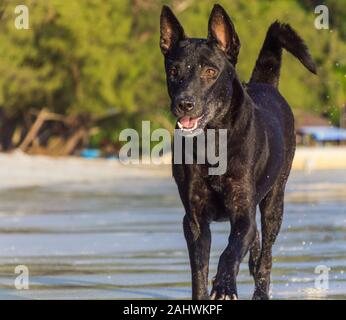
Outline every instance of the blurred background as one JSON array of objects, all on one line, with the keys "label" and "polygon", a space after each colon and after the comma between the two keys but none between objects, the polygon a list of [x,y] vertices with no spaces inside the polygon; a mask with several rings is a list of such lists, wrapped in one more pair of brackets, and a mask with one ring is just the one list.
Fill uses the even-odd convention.
[{"label": "blurred background", "polygon": [[[148,0],[77,0],[0,0],[0,298],[188,298],[190,294],[189,264],[181,226],[183,210],[168,166],[124,166],[116,160],[120,149],[119,134],[124,128],[136,128],[141,135],[142,120],[151,120],[151,129],[161,128],[174,129],[174,120],[170,114],[162,57],[159,47],[159,17],[162,4],[170,5],[190,37],[206,37],[208,17],[215,1],[182,0],[170,1]],[[311,75],[292,55],[284,54],[280,90],[293,109],[296,121],[298,148],[287,193],[285,221],[274,252],[273,298],[346,298],[346,137],[346,6],[342,0],[327,0],[323,2],[329,8],[330,28],[326,30],[315,29],[315,7],[321,2],[312,0],[260,0],[220,1],[232,18],[242,44],[237,67],[241,79],[245,82],[249,78],[269,25],[275,20],[291,24],[305,40],[318,67],[318,76]],[[211,273],[215,272],[218,258],[226,243],[229,226],[225,223],[213,226],[215,234],[211,262]],[[14,267],[19,264],[27,265],[30,271],[30,290],[14,289]],[[14,11],[17,5],[26,5],[29,10],[29,30],[17,30],[14,23],[17,16]],[[315,286],[315,268],[320,265],[330,268],[328,291]],[[251,297],[252,282],[244,263],[240,273],[240,297]]]},{"label": "blurred background", "polygon": [[[14,24],[16,0],[1,0],[0,60],[0,147],[4,152],[19,147],[28,153],[61,155],[77,153],[84,147],[101,148],[105,153],[116,152],[120,148],[117,144],[119,132],[124,128],[139,128],[142,120],[151,120],[153,126],[171,129],[174,124],[169,114],[162,55],[158,49],[159,33],[159,16],[162,4],[168,1],[148,0],[115,1],[88,0],[78,1],[52,0],[48,1],[32,0],[22,1],[30,10],[30,30],[17,30]],[[289,54],[285,54],[282,72],[280,90],[292,106],[296,116],[298,128],[306,124],[346,126],[344,118],[346,98],[346,9],[343,1],[333,0],[325,1],[330,11],[330,30],[317,30],[314,26],[314,10],[319,1],[306,0],[296,1],[251,1],[234,0],[220,2],[232,16],[242,43],[238,66],[240,77],[245,81],[249,78],[269,25],[276,19],[291,24],[306,41],[318,66],[319,77],[312,76]],[[206,37],[208,16],[214,2],[185,0],[168,2],[178,16],[189,36],[196,37]],[[40,121],[31,137],[27,137],[29,132],[40,114]]]}]

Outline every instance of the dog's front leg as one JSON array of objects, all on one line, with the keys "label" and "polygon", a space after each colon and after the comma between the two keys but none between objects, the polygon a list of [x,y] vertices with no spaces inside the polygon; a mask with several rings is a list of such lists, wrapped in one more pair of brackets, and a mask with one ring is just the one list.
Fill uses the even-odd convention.
[{"label": "dog's front leg", "polygon": [[236,277],[238,273],[240,264],[242,260],[248,251],[256,236],[256,221],[255,216],[256,212],[254,203],[249,193],[237,192],[237,196],[233,198],[228,207],[229,208],[231,227],[231,232],[228,245],[222,254],[219,261],[217,274],[213,282],[213,288],[211,292],[211,299],[216,300],[234,300],[238,299],[236,281]]},{"label": "dog's front leg", "polygon": [[228,245],[220,257],[217,274],[213,282],[213,288],[211,294],[211,299],[216,300],[234,300],[238,299],[236,283],[236,277],[238,273],[240,264],[242,260],[248,251],[255,238],[256,232],[256,225],[250,217],[256,215],[250,210],[246,209],[242,215],[235,218],[231,223],[231,232]]},{"label": "dog's front leg", "polygon": [[209,222],[202,220],[197,220],[189,214],[186,214],[183,221],[184,233],[187,243],[189,254],[191,268],[192,282],[192,300],[205,300],[209,299],[208,286],[208,276],[209,260],[211,240],[211,234],[209,226]]},{"label": "dog's front leg", "polygon": [[211,234],[209,226],[211,218],[206,209],[206,205],[209,200],[209,191],[202,177],[201,166],[187,166],[173,165],[173,174],[177,184],[181,199],[183,203],[186,213],[183,221],[184,233],[187,244],[190,259],[192,282],[192,299],[197,300],[209,300],[208,287],[208,278],[209,260],[211,241]]}]

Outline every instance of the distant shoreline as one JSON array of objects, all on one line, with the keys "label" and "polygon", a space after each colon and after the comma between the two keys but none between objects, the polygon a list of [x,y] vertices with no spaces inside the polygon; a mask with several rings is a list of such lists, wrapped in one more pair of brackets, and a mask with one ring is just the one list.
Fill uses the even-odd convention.
[{"label": "distant shoreline", "polygon": [[327,146],[325,147],[299,147],[297,148],[293,164],[293,170],[303,170],[307,171],[320,170],[343,169],[346,169],[346,147]]},{"label": "distant shoreline", "polygon": [[12,153],[0,153],[0,189],[23,188],[58,184],[77,183],[87,183],[98,182],[129,178],[164,177],[169,176],[171,172],[169,165],[161,166],[137,165],[139,166],[121,164],[118,160],[98,159],[89,159],[71,156],[65,157],[56,157],[36,155],[29,155],[16,151]]},{"label": "distant shoreline", "polygon": [[[0,189],[19,188],[69,183],[89,183],[130,178],[171,177],[171,165],[125,165],[116,160],[98,159],[88,159],[77,157],[62,157],[36,156],[29,155],[20,152],[0,153]],[[316,170],[346,169],[346,147],[298,147],[293,165],[293,170],[303,170],[309,172]],[[166,159],[170,159],[169,154]]]}]

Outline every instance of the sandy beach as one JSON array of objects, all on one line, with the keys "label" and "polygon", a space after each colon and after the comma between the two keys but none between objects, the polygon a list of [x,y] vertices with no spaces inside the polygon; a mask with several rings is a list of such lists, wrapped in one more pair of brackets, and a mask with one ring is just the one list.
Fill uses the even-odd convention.
[{"label": "sandy beach", "polygon": [[340,147],[328,146],[326,147],[299,147],[297,148],[293,164],[293,169],[298,170],[303,170],[307,171],[318,170],[341,169],[346,169],[346,147]]},{"label": "sandy beach", "polygon": [[[33,156],[25,154],[19,151],[11,153],[0,153],[0,189],[17,188],[35,186],[41,186],[68,183],[85,183],[115,180],[118,178],[131,177],[169,177],[171,173],[170,165],[125,165],[116,160],[98,159],[86,159],[78,157],[61,157]],[[315,170],[342,169],[346,169],[346,148],[330,147],[324,147],[308,148],[300,147],[297,150],[293,166],[293,170],[303,170],[309,172]],[[171,155],[166,155],[167,159],[170,159]]]},{"label": "sandy beach", "polygon": [[8,154],[0,153],[0,188],[18,188],[36,186],[40,186],[69,183],[86,183],[113,180],[126,177],[167,176],[171,174],[169,165],[153,166],[146,165],[130,166],[121,164],[118,160],[96,159],[86,159],[78,157],[60,157],[38,156],[27,155],[21,152],[14,152]]}]

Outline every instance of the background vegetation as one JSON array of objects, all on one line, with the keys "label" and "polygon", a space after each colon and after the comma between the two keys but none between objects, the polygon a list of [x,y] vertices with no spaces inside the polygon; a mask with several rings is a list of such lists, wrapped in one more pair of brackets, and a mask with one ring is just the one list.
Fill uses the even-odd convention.
[{"label": "background vegetation", "polygon": [[[79,1],[59,0],[22,0],[18,3],[13,0],[0,0],[0,89],[1,125],[8,141],[1,140],[2,149],[9,150],[22,142],[32,123],[35,112],[43,109],[63,115],[82,117],[94,129],[90,131],[92,145],[98,145],[102,139],[116,140],[120,130],[126,127],[139,127],[142,120],[151,120],[155,126],[170,128],[173,123],[168,111],[168,97],[166,92],[162,58],[159,48],[159,14],[163,3],[169,4],[178,16],[189,36],[205,37],[207,33],[207,19],[215,1],[199,0],[164,1],[154,0],[83,0]],[[318,65],[319,77],[312,76],[302,65],[289,55],[285,53],[280,88],[295,111],[303,110],[313,113],[326,115],[333,124],[339,124],[340,111],[346,102],[346,8],[344,1],[334,0],[323,1],[330,8],[331,30],[317,30],[314,26],[314,8],[321,1],[307,0],[280,0],[276,1],[262,0],[219,0],[231,16],[234,22],[242,43],[237,71],[245,82],[249,77],[269,25],[276,19],[291,24],[306,41]],[[16,30],[14,24],[14,7],[19,4],[27,4],[30,11],[30,30]]]}]

